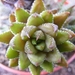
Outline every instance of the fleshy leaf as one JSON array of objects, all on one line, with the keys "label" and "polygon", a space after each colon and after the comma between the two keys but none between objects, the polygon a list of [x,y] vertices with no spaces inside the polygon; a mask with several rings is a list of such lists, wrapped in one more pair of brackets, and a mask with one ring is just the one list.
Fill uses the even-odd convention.
[{"label": "fleshy leaf", "polygon": [[30,54],[34,54],[37,53],[37,50],[33,45],[30,40],[28,40],[25,45],[25,52]]},{"label": "fleshy leaf", "polygon": [[61,30],[68,32],[70,40],[71,38],[72,40],[75,36],[75,34],[72,30],[65,28],[61,28]]},{"label": "fleshy leaf", "polygon": [[21,22],[25,22],[23,23],[27,22],[27,20],[30,15],[27,11],[21,8],[17,8],[15,11],[16,21]]},{"label": "fleshy leaf", "polygon": [[0,42],[2,42],[8,44],[14,35],[10,32],[12,31],[5,31],[7,32],[0,33]]},{"label": "fleshy leaf", "polygon": [[42,32],[44,31],[38,30],[35,32],[34,33],[32,36],[32,38],[36,38],[36,40],[40,39],[41,40],[45,40],[45,34]]},{"label": "fleshy leaf", "polygon": [[36,13],[33,14],[28,18],[27,23],[28,26],[32,25],[37,26],[38,26],[44,23],[44,21],[40,15]]},{"label": "fleshy leaf", "polygon": [[24,52],[20,52],[19,56],[19,60],[18,65],[19,63],[19,69],[22,70],[26,69],[30,64],[30,62],[27,56]]},{"label": "fleshy leaf", "polygon": [[41,71],[40,67],[38,65],[37,67],[32,64],[29,66],[29,69],[32,75],[40,75],[40,71]]},{"label": "fleshy leaf", "polygon": [[43,51],[45,48],[45,42],[42,42],[40,43],[35,46],[37,50]]},{"label": "fleshy leaf", "polygon": [[53,15],[51,11],[50,10],[47,10],[43,11],[41,14],[40,12],[40,16],[44,19],[45,23],[53,23]]},{"label": "fleshy leaf", "polygon": [[64,67],[68,67],[68,65],[67,61],[63,55],[61,53],[61,62],[57,63],[57,65]]},{"label": "fleshy leaf", "polygon": [[18,58],[13,58],[15,59],[10,59],[9,62],[9,67],[14,67],[18,66]]},{"label": "fleshy leaf", "polygon": [[54,67],[52,62],[44,61],[40,66],[42,69],[46,71],[51,73],[52,71],[53,73],[53,69]]},{"label": "fleshy leaf", "polygon": [[9,19],[11,23],[16,21],[15,15],[13,13],[9,15]]},{"label": "fleshy leaf", "polygon": [[70,13],[68,12],[60,12],[62,13],[58,13],[54,14],[54,24],[58,25],[59,30],[63,25],[65,21],[68,17]]},{"label": "fleshy leaf", "polygon": [[51,51],[56,48],[56,43],[53,37],[47,34],[46,35],[46,41],[45,39],[46,46],[44,51],[47,52]]},{"label": "fleshy leaf", "polygon": [[43,11],[44,9],[45,11],[45,7],[44,4],[42,0],[35,0],[32,5],[30,12],[31,14],[34,13],[39,13]]},{"label": "fleshy leaf", "polygon": [[10,46],[9,46],[6,53],[6,57],[9,59],[15,58],[19,56],[19,52],[18,52],[15,50]]},{"label": "fleshy leaf", "polygon": [[55,37],[56,35],[57,29],[58,31],[58,26],[52,23],[45,23],[41,25],[40,24],[39,29],[40,29],[44,32],[50,35],[51,36]]},{"label": "fleshy leaf", "polygon": [[55,38],[55,42],[56,40],[57,45],[61,44],[68,40],[69,40],[70,37],[68,32],[60,30],[59,31],[58,29],[57,34]]},{"label": "fleshy leaf", "polygon": [[21,34],[21,38],[25,41],[29,40],[27,39],[30,38],[32,36],[37,29],[37,27],[35,26],[25,26],[22,31]]},{"label": "fleshy leaf", "polygon": [[25,41],[22,40],[20,34],[16,34],[10,41],[9,45],[14,49],[18,51],[24,51],[24,49]]},{"label": "fleshy leaf", "polygon": [[48,53],[46,59],[48,62],[59,63],[61,60],[61,55],[58,49],[56,47],[55,49]]},{"label": "fleshy leaf", "polygon": [[18,22],[13,22],[10,27],[10,29],[14,35],[15,34],[20,33],[23,28],[25,25],[24,23]]},{"label": "fleshy leaf", "polygon": [[33,65],[38,66],[42,63],[43,63],[44,59],[45,61],[45,56],[47,56],[43,53],[38,53],[36,54],[27,54],[27,55],[29,59]]},{"label": "fleshy leaf", "polygon": [[58,44],[58,48],[60,52],[70,52],[74,50],[75,50],[75,46],[72,42],[68,41],[67,41],[63,43],[59,45]]}]

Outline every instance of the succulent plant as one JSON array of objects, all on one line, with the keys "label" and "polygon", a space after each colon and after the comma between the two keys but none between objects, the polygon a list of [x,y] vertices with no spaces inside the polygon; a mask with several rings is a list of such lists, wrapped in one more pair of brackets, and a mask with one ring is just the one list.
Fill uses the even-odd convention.
[{"label": "succulent plant", "polygon": [[[75,37],[75,33],[69,29],[63,28],[63,24],[68,17],[70,13],[68,11],[55,13],[54,14],[52,10],[46,10],[46,9],[42,0],[35,0],[31,8],[30,12],[28,12],[22,8],[16,8],[13,14],[11,14],[9,18],[11,23],[11,26],[9,27],[9,31],[5,32],[1,34],[0,35],[0,42],[3,42],[9,45],[7,49],[6,56],[9,60],[9,65],[10,67],[14,67],[18,66],[20,70],[25,70],[23,69],[29,68],[30,71],[32,75],[40,75],[40,73],[42,70],[42,69],[48,72],[53,72],[53,69],[55,64],[60,66],[67,67],[67,62],[63,54],[61,53],[65,52],[69,52],[75,50],[75,45],[70,41],[69,40]],[[38,7],[39,5],[39,9]]]}]

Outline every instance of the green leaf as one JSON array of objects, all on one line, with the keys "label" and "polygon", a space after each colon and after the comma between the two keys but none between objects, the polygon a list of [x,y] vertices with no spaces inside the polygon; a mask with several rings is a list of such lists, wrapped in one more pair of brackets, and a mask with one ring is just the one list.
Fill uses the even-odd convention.
[{"label": "green leaf", "polygon": [[44,61],[40,66],[42,69],[48,72],[53,72],[53,69],[54,67],[52,62]]},{"label": "green leaf", "polygon": [[24,70],[24,69],[28,68],[28,67],[30,64],[30,62],[27,56],[24,52],[20,52],[19,56],[19,60],[18,65],[19,63],[19,68],[20,70]]},{"label": "green leaf", "polygon": [[41,70],[39,66],[34,66],[32,63],[29,67],[29,69],[32,75],[40,75],[40,70]]}]

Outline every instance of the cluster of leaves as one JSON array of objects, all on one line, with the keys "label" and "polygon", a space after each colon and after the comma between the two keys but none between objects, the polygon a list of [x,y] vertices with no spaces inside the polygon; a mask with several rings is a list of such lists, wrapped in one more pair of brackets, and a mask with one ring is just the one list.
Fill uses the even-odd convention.
[{"label": "cluster of leaves", "polygon": [[12,67],[18,66],[20,70],[25,70],[23,69],[29,68],[29,69],[32,74],[33,75],[40,75],[40,73],[42,69],[48,72],[53,72],[53,69],[55,64],[60,66],[67,67],[68,65],[66,60],[62,52],[67,52],[75,50],[75,45],[70,41],[69,40],[75,37],[75,33],[72,31],[66,28],[63,28],[64,23],[65,21],[68,17],[70,13],[70,12],[67,11],[63,12],[58,12],[55,10],[46,10],[44,4],[42,0],[35,0],[29,12],[21,8],[16,8],[14,12],[10,14],[9,20],[10,18],[11,26],[10,25],[9,30],[1,34],[0,35],[0,42],[1,42],[5,43],[9,45],[7,49],[6,56],[9,60],[9,66]]}]

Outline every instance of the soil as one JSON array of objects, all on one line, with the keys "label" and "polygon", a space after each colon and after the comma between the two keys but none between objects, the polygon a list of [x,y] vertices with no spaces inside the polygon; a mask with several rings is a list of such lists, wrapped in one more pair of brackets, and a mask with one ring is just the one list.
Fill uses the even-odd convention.
[{"label": "soil", "polygon": [[[10,26],[9,22],[8,17],[11,11],[11,7],[10,9],[5,7],[5,6],[0,3],[0,13],[1,11],[0,16],[0,29],[1,29],[0,33],[8,29],[9,24]],[[60,70],[56,72],[54,72],[51,74],[50,73],[46,75],[74,75],[75,75],[75,60],[71,62],[67,68],[63,68]],[[6,50],[8,46],[9,45],[6,45],[2,43],[0,43],[0,63],[4,64],[4,65],[8,66],[8,60],[5,56]],[[47,7],[47,9],[51,9],[55,7],[57,8],[58,7],[56,3],[54,5],[56,6],[53,6],[49,4],[51,0],[46,1],[48,0],[44,0],[45,4]],[[0,75],[16,75],[18,74],[14,74],[7,71],[1,68],[0,69]],[[66,59],[68,60],[75,52],[74,50],[73,52],[65,53],[64,54]],[[30,3],[32,2],[26,2],[29,3],[29,7],[30,5]],[[18,1],[16,0],[12,0],[12,1]],[[6,1],[10,1],[10,0],[6,0]],[[27,8],[27,9],[31,9],[29,8],[31,7]],[[53,4],[52,1],[51,4]],[[28,0],[29,1],[31,0]],[[34,0],[32,0],[32,1],[33,1]],[[13,3],[14,3],[15,2],[13,2]],[[7,5],[6,4],[6,6],[7,6]],[[26,0],[26,1],[27,1],[27,0]]]}]

